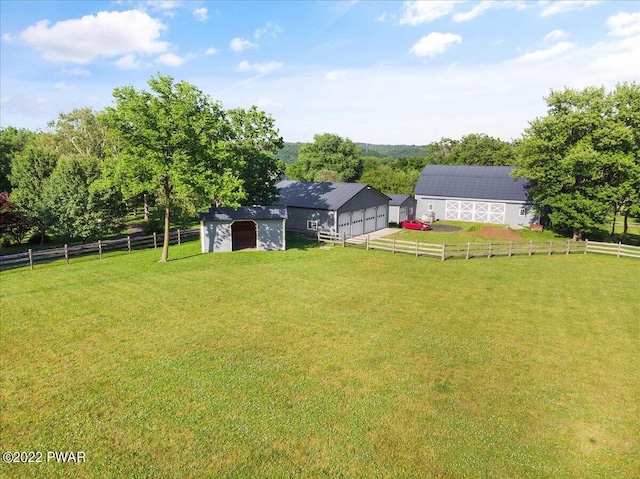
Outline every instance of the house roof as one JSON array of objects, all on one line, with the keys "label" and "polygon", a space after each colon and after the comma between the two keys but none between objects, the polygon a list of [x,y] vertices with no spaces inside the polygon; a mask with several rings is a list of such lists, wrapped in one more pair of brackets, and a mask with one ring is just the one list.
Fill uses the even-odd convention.
[{"label": "house roof", "polygon": [[392,206],[400,206],[406,201],[409,199],[414,199],[410,196],[412,195],[400,194],[392,194],[388,195],[390,197],[390,201],[389,205]]},{"label": "house roof", "polygon": [[371,189],[383,196],[386,196],[364,183],[317,182],[307,182],[288,180],[282,180],[276,184],[280,194],[277,204],[279,205],[303,208],[330,210],[337,210],[362,191],[367,189]]},{"label": "house roof", "polygon": [[227,221],[249,219],[287,219],[287,211],[286,207],[272,206],[252,206],[250,207],[241,207],[237,208],[225,207],[213,207],[206,213],[200,213],[198,218],[202,221]]},{"label": "house roof", "polygon": [[509,175],[516,167],[504,166],[462,166],[440,165],[426,165],[415,188],[415,195],[462,198],[527,201],[528,197],[526,188],[527,182],[524,178],[514,178]]}]

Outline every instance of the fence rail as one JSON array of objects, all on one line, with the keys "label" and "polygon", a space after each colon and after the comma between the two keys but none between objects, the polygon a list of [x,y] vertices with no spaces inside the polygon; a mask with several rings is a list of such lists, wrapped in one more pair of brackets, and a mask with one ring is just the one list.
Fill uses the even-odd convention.
[{"label": "fence rail", "polygon": [[590,241],[578,242],[570,240],[564,241],[534,242],[525,242],[469,243],[463,244],[435,244],[416,241],[406,241],[393,238],[379,238],[371,239],[368,234],[347,239],[343,233],[323,232],[318,231],[317,236],[318,242],[328,242],[345,246],[363,247],[367,250],[380,250],[415,255],[439,258],[443,261],[454,258],[463,258],[468,259],[480,257],[490,258],[495,256],[534,255],[583,254],[594,253],[636,258],[640,259],[640,247],[621,244],[605,243]]},{"label": "fence rail", "polygon": [[[161,247],[164,239],[164,234],[155,234],[147,236],[129,236],[117,239],[101,240],[92,243],[71,245],[35,250],[30,249],[25,252],[0,255],[0,270],[28,266],[33,269],[35,264],[40,264],[63,259],[68,265],[71,258],[94,255],[101,259],[103,253],[124,250],[130,252],[136,250]],[[178,230],[170,231],[169,238],[170,244],[178,244],[198,238],[201,230],[197,229]]]}]

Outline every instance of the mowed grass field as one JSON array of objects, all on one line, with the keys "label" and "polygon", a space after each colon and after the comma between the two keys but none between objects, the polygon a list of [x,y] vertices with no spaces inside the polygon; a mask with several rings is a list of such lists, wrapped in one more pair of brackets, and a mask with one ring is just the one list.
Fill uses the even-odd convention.
[{"label": "mowed grass field", "polygon": [[0,477],[200,478],[204,477],[271,478],[635,478],[640,468],[640,261],[596,255],[521,257],[445,261],[351,248],[291,244],[288,252],[200,254],[198,242],[171,248],[169,264],[158,264],[159,250],[106,255],[103,260],[88,258],[1,273],[1,357],[0,450],[8,451],[83,451],[85,463],[0,464]]}]

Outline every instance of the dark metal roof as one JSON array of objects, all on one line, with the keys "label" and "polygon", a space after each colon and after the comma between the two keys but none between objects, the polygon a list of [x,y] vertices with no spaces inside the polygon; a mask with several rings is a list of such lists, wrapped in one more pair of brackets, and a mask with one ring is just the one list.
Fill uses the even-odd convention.
[{"label": "dark metal roof", "polygon": [[409,199],[414,199],[410,196],[412,195],[400,194],[389,194],[388,196],[390,197],[390,201],[389,205],[392,206],[400,206],[406,201]]},{"label": "dark metal roof", "polygon": [[461,198],[499,200],[527,201],[526,178],[514,178],[509,175],[516,168],[508,166],[461,166],[439,165],[427,165],[422,172],[415,189],[415,195]]},{"label": "dark metal roof", "polygon": [[330,210],[337,210],[363,190],[368,189],[373,189],[366,184],[360,183],[316,182],[307,182],[288,180],[282,180],[276,184],[280,194],[277,204],[279,205],[303,208]]},{"label": "dark metal roof", "polygon": [[286,207],[272,206],[252,206],[250,207],[241,207],[237,208],[225,207],[213,207],[206,213],[200,213],[198,218],[202,221],[226,221],[250,219],[287,219],[287,211]]}]

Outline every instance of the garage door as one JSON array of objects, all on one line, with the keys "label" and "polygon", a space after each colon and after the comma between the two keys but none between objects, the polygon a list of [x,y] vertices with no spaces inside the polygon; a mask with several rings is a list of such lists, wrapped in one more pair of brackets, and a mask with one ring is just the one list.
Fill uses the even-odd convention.
[{"label": "garage door", "polygon": [[365,214],[364,216],[365,210],[358,210],[351,213],[351,236],[356,236],[364,234],[364,220]]},{"label": "garage door", "polygon": [[403,207],[399,208],[399,223],[408,219],[408,211],[407,207]]},{"label": "garage door", "polygon": [[490,223],[505,224],[506,205],[501,203],[466,201],[446,200],[446,206],[445,219],[464,221],[472,221],[486,223]]},{"label": "garage door", "polygon": [[377,212],[376,229],[379,230],[388,227],[387,208],[386,206],[380,206],[377,208]]},{"label": "garage door", "polygon": [[364,234],[372,232],[376,230],[376,221],[377,211],[375,207],[371,207],[373,208],[368,208],[365,212],[365,219]]},{"label": "garage door", "polygon": [[350,213],[342,213],[338,219],[338,233],[345,233],[346,236],[349,236],[351,232],[351,217]]}]

